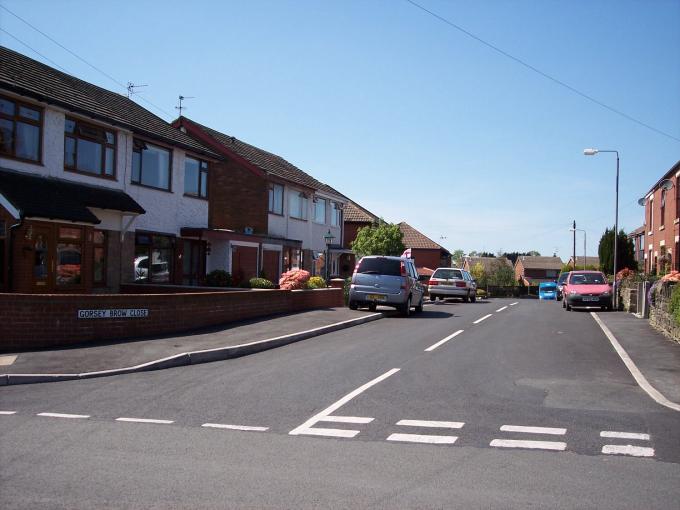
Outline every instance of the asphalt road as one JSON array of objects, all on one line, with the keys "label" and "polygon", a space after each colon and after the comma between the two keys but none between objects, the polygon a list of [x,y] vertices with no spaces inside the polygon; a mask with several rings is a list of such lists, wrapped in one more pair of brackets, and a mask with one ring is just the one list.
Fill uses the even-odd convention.
[{"label": "asphalt road", "polygon": [[637,385],[589,313],[567,313],[555,302],[495,300],[488,303],[450,303],[428,306],[423,314],[406,319],[393,317],[247,357],[222,362],[99,379],[0,388],[0,411],[16,413],[0,415],[0,505],[4,508],[633,508],[680,509],[680,414],[657,404]]}]

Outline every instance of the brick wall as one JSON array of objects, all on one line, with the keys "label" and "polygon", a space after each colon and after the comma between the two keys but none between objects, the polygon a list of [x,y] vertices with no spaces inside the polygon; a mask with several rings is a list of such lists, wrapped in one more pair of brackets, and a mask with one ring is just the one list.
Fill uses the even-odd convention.
[{"label": "brick wall", "polygon": [[214,228],[222,228],[242,231],[246,227],[253,227],[255,233],[264,234],[268,232],[268,190],[266,180],[231,160],[226,162],[212,164],[210,173],[209,194],[209,227]]},{"label": "brick wall", "polygon": [[[317,289],[296,291],[274,290],[263,290],[240,292],[212,292],[184,294],[69,294],[0,294],[0,352],[20,352],[25,350],[70,345],[98,340],[111,340],[173,334],[226,323],[281,313],[295,312],[310,309],[343,306],[342,289]],[[148,316],[140,318],[120,318],[78,319],[78,310],[104,310],[108,309],[148,309]]]},{"label": "brick wall", "polygon": [[411,251],[411,258],[415,259],[415,263],[417,267],[426,267],[431,269],[435,269],[442,266],[441,253],[439,249],[413,249]]}]

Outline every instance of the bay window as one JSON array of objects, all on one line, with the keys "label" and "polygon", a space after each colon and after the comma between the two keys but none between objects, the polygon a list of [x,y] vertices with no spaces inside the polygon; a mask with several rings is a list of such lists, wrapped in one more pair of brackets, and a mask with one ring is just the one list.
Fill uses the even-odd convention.
[{"label": "bay window", "polygon": [[168,283],[172,281],[174,254],[174,238],[169,236],[141,233],[137,233],[135,241],[134,275],[136,283]]},{"label": "bay window", "polygon": [[69,170],[111,178],[115,177],[115,160],[116,138],[114,131],[91,125],[75,119],[66,118],[65,123],[64,154],[64,167]]},{"label": "bay window", "polygon": [[56,248],[57,265],[56,266],[56,284],[60,286],[77,285],[81,284],[82,256],[83,251],[82,247],[83,239],[83,235],[82,228],[58,227],[58,238]]},{"label": "bay window", "polygon": [[199,197],[203,198],[207,198],[208,190],[208,163],[204,161],[189,157],[185,157],[185,171],[184,182],[185,186],[184,193],[187,195]]},{"label": "bay window", "polygon": [[133,144],[132,167],[132,175],[131,182],[137,184],[170,191],[170,176],[171,154],[169,150],[162,148],[140,140],[134,140]]},{"label": "bay window", "polygon": [[42,122],[42,111],[37,108],[0,96],[0,155],[37,162],[41,159],[40,155]]}]

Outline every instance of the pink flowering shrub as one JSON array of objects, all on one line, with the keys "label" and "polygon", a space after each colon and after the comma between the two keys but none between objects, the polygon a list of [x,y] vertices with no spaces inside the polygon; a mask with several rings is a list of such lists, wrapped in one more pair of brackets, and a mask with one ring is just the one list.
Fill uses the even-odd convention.
[{"label": "pink flowering shrub", "polygon": [[680,280],[680,272],[674,270],[663,276],[661,279],[664,282],[679,282]]},{"label": "pink flowering shrub", "polygon": [[630,278],[632,278],[635,276],[635,272],[629,268],[625,268],[621,270],[616,274],[615,280],[618,281]]},{"label": "pink flowering shrub", "polygon": [[279,287],[283,290],[289,290],[304,289],[308,280],[310,279],[310,274],[308,271],[300,269],[294,269],[282,274],[279,281]]}]

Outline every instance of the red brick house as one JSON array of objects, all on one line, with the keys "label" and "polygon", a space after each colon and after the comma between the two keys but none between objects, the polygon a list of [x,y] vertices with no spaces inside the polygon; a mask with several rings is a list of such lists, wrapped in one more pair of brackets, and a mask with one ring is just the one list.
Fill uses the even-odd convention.
[{"label": "red brick house", "polygon": [[528,286],[530,285],[535,286],[542,282],[547,282],[556,281],[560,273],[563,266],[562,260],[558,257],[530,256],[521,256],[517,258],[514,269],[516,280]]},{"label": "red brick house", "polygon": [[663,271],[680,270],[680,161],[677,161],[652,187],[645,196],[645,228],[646,232],[644,262],[644,271],[648,273],[658,273]]},{"label": "red brick house", "polygon": [[403,234],[403,242],[406,248],[404,255],[414,259],[420,276],[431,276],[433,270],[439,267],[451,267],[451,256],[450,252],[405,222],[400,222],[399,227]]},{"label": "red brick house", "polygon": [[[181,116],[172,125],[222,156],[226,161],[226,171],[221,173],[210,183],[209,228],[188,230],[184,233],[209,241],[211,253],[208,262],[208,271],[226,267],[237,282],[262,274],[271,281],[277,282],[281,273],[294,268],[304,268],[313,274],[326,275],[326,254],[329,253],[328,274],[338,275],[341,256],[350,251],[343,247],[342,217],[347,198],[331,187],[321,182],[281,157]],[[327,245],[325,238],[329,233],[334,239]]]}]

